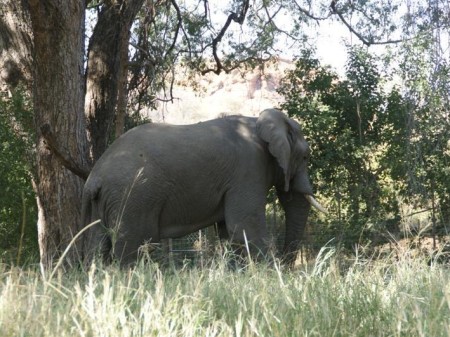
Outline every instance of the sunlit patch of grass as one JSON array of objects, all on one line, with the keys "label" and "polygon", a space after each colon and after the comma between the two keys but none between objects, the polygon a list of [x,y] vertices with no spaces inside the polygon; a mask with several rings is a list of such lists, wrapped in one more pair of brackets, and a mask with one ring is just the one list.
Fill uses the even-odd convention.
[{"label": "sunlit patch of grass", "polygon": [[412,259],[408,255],[366,260],[359,257],[343,264],[340,257],[330,248],[324,248],[313,265],[288,271],[278,264],[252,264],[240,269],[229,268],[226,259],[217,258],[209,262],[206,267],[162,268],[153,263],[142,263],[131,269],[122,269],[112,266],[92,265],[88,271],[56,272],[51,280],[46,279],[37,268],[19,269],[0,265],[0,336],[446,336],[450,335],[450,273],[446,266],[428,262],[424,259]]}]

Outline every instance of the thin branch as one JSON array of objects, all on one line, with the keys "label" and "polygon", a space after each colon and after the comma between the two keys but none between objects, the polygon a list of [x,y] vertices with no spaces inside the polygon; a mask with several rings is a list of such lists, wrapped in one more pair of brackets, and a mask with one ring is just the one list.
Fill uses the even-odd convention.
[{"label": "thin branch", "polygon": [[403,39],[393,40],[379,41],[375,41],[371,38],[370,40],[366,39],[363,35],[356,31],[351,25],[344,17],[342,13],[336,7],[338,0],[332,0],[330,6],[332,10],[333,14],[336,14],[342,22],[350,31],[352,33],[365,45],[369,47],[369,46],[374,45],[379,45],[394,44],[402,42],[406,41]]},{"label": "thin branch", "polygon": [[264,28],[265,28],[270,24],[279,32],[283,34],[284,34],[290,38],[295,41],[298,40],[297,38],[288,32],[278,27],[279,26],[275,23],[274,19],[277,15],[283,8],[282,4],[275,12],[273,15],[270,14],[268,9],[267,6],[264,5],[263,7],[268,19],[266,23],[264,24]]},{"label": "thin branch", "polygon": [[315,15],[311,13],[311,11],[304,8],[295,1],[294,2],[297,7],[297,9],[308,17],[314,20],[318,21],[322,21],[327,19],[332,15],[331,13],[326,16],[322,17],[315,16]]},{"label": "thin branch", "polygon": [[[147,58],[147,63],[149,60],[151,65],[155,65],[156,63],[149,51],[145,49],[138,44],[131,41],[129,42],[130,46],[131,46],[143,53]],[[130,65],[133,65],[138,66],[141,61],[139,61],[134,62],[130,62]]]},{"label": "thin branch", "polygon": [[175,98],[173,94],[173,92],[175,81],[175,67],[171,67],[170,81],[169,90],[169,95],[167,94],[166,89],[166,76],[164,76],[163,82],[164,84],[162,89],[163,89],[164,94],[164,98],[161,98],[157,97],[154,99],[163,102],[169,102],[173,103],[173,101]]},{"label": "thin branch", "polygon": [[[272,57],[270,54],[269,56],[265,58],[261,57],[255,57],[251,56],[241,60],[237,61],[235,65],[228,67],[223,67],[222,70],[223,70],[227,73],[229,73],[234,70],[239,68],[242,64],[248,63],[252,61],[265,62],[269,61]],[[221,74],[216,72],[216,69],[212,68],[208,69],[204,70],[201,72],[203,76],[204,75],[210,72],[213,72],[217,74]]]},{"label": "thin branch", "polygon": [[203,0],[204,4],[204,14],[205,12],[204,17],[206,21],[208,19],[209,9],[208,0]]}]

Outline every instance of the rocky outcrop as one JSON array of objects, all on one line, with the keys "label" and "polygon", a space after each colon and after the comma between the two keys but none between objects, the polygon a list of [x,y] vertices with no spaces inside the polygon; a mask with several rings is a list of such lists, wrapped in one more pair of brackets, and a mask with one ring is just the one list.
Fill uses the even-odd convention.
[{"label": "rocky outcrop", "polygon": [[217,75],[213,74],[195,78],[196,88],[185,85],[186,81],[179,81],[173,88],[174,103],[158,103],[158,110],[146,112],[153,122],[164,122],[176,124],[187,124],[214,118],[222,114],[238,114],[250,116],[257,116],[259,112],[267,108],[279,106],[282,98],[276,91],[286,70],[293,68],[293,63],[289,61],[278,60],[275,64],[266,65],[264,69],[256,69],[244,74],[237,69],[228,74]]}]

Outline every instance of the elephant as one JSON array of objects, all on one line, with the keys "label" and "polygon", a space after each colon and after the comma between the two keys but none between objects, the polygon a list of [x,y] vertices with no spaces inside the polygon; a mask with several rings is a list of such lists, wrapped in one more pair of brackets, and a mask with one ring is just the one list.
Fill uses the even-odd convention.
[{"label": "elephant", "polygon": [[106,257],[111,256],[126,265],[136,261],[139,247],[146,242],[158,243],[161,239],[181,237],[215,223],[222,224],[222,236],[228,237],[235,246],[248,245],[251,254],[267,254],[269,250],[269,236],[265,220],[265,209],[268,190],[274,186],[286,219],[286,230],[284,247],[282,253],[288,260],[293,258],[304,231],[311,205],[322,211],[326,210],[315,200],[307,169],[310,150],[298,123],[277,109],[266,109],[260,113],[259,117],[227,116],[191,125],[176,125],[149,123],[138,126],[130,130],[113,142],[95,164],[84,186],[82,200],[82,220],[84,226],[100,218],[103,226],[94,226],[86,230],[83,252],[84,258],[91,260],[96,250]]}]

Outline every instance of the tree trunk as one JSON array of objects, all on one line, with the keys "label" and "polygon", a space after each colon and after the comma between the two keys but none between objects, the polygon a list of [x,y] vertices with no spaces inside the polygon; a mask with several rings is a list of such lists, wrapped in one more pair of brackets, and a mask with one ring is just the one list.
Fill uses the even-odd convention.
[{"label": "tree trunk", "polygon": [[118,95],[117,108],[115,122],[115,138],[119,137],[123,134],[125,126],[125,122],[127,102],[128,90],[127,86],[128,64],[128,42],[130,37],[129,30],[127,34],[122,34],[121,38],[125,40],[121,42],[120,51],[120,67],[118,77]]},{"label": "tree trunk", "polygon": [[43,129],[50,130],[61,154],[67,158],[73,158],[83,166],[88,166],[88,158],[84,111],[84,77],[83,68],[85,2],[81,0],[50,1],[28,0],[34,36],[34,68],[33,99],[35,116],[37,165],[37,191],[39,206],[38,232],[41,262],[48,267],[61,253],[78,229],[80,214],[80,204],[83,181],[63,166],[55,154],[47,145]]},{"label": "tree trunk", "polygon": [[90,41],[88,53],[87,82],[87,88],[85,104],[85,109],[88,120],[88,129],[94,161],[98,159],[105,150],[108,145],[114,121],[114,115],[117,103],[118,90],[120,85],[121,73],[126,77],[126,67],[122,62],[128,62],[127,57],[120,57],[128,47],[131,25],[144,0],[118,0],[104,5],[100,13]]},{"label": "tree trunk", "polygon": [[0,86],[0,90],[5,90],[23,83],[31,93],[32,63],[32,35],[28,11],[25,0],[2,0],[0,7]]}]

